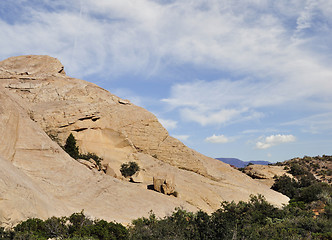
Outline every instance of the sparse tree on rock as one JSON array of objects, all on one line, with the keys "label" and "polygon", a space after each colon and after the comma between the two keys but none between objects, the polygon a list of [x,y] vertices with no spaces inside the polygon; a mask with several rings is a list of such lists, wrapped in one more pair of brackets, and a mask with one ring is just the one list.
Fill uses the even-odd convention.
[{"label": "sparse tree on rock", "polygon": [[64,147],[64,149],[72,158],[77,159],[79,158],[79,148],[76,144],[76,140],[72,133],[71,133],[68,138],[67,137],[66,143]]}]

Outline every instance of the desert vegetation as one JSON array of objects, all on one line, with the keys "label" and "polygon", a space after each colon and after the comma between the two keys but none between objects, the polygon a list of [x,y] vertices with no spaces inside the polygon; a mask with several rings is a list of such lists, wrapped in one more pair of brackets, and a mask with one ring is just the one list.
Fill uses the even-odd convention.
[{"label": "desert vegetation", "polygon": [[78,159],[88,160],[87,161],[93,160],[98,167],[99,170],[101,170],[101,163],[103,159],[95,154],[96,153],[91,153],[89,152],[85,154],[81,154],[75,138],[72,133],[70,133],[63,148],[71,157],[77,160]]},{"label": "desert vegetation", "polygon": [[301,161],[295,160],[297,161],[292,160],[286,163],[285,167],[288,171],[288,173],[292,174],[293,178],[285,175],[279,177],[275,177],[275,182],[271,188],[282,193],[287,196],[291,199],[289,206],[297,206],[303,210],[314,212],[316,216],[317,215],[324,214],[328,216],[331,222],[332,202],[332,187],[330,183],[324,182],[319,178],[315,176],[312,172],[319,168],[319,164],[311,164],[311,162],[305,160],[309,158],[305,158]]},{"label": "desert vegetation", "polygon": [[320,156],[314,156],[316,157],[305,156],[302,158],[294,158],[287,161],[281,162],[276,163],[275,165],[282,166],[290,173],[295,176],[299,176],[303,174],[307,174],[307,176],[310,172],[311,174],[310,178],[314,177],[322,182],[331,183],[332,183],[332,156],[327,155],[324,155]]},{"label": "desert vegetation", "polygon": [[312,210],[311,205],[302,201],[294,201],[280,209],[275,207],[266,201],[262,195],[254,196],[247,202],[240,201],[239,203],[231,202],[223,202],[218,210],[211,214],[200,211],[194,213],[178,208],[170,215],[163,218],[157,218],[154,213],[150,213],[149,217],[143,217],[135,220],[127,227],[117,223],[100,220],[92,220],[82,212],[73,214],[69,217],[58,218],[54,217],[48,219],[44,221],[36,218],[27,220],[20,223],[12,229],[0,229],[0,239],[32,239],[45,240],[49,238],[58,239],[129,239],[133,240],[186,239],[208,240],[233,239],[312,239],[328,240],[332,238],[332,205],[331,196],[327,196],[323,211],[316,215]]},{"label": "desert vegetation", "polygon": [[127,163],[123,163],[121,166],[120,170],[121,174],[125,177],[130,177],[134,175],[134,174],[140,170],[140,168],[138,164],[135,162],[131,161]]},{"label": "desert vegetation", "polygon": [[50,218],[44,221],[36,218],[29,219],[20,223],[13,228],[9,230],[0,229],[0,239],[7,240],[5,239],[35,240],[58,239],[70,239],[74,240],[84,239],[95,240],[99,239],[106,240],[125,240],[129,237],[127,229],[122,225],[118,223],[103,221],[105,220],[92,220],[88,217],[83,212],[75,213],[68,217],[63,217],[59,218],[55,217]]},{"label": "desert vegetation", "polygon": [[72,158],[77,159],[78,159],[80,154],[79,153],[79,146],[78,148],[76,140],[72,133],[70,133],[70,134],[66,140],[66,142],[63,148]]},{"label": "desert vegetation", "polygon": [[152,214],[147,218],[143,218],[133,221],[133,225],[129,229],[129,234],[132,239],[331,239],[332,235],[331,229],[332,225],[331,219],[331,215],[325,213],[315,218],[312,212],[293,204],[281,209],[276,208],[270,204],[261,196],[252,196],[249,202],[241,202],[237,203],[231,202],[223,202],[220,209],[210,215],[201,211],[193,213],[178,209],[171,215],[162,219],[158,219]]}]

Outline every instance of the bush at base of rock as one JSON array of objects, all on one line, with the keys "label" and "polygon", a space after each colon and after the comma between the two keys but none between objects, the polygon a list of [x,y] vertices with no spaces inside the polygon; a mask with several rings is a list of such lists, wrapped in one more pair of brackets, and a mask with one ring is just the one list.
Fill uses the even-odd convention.
[{"label": "bush at base of rock", "polygon": [[245,239],[254,239],[267,240],[274,239],[278,240],[307,239],[327,240],[332,239],[332,225],[331,216],[321,214],[315,218],[310,210],[299,210],[297,206],[287,206],[282,209],[279,209],[270,204],[260,195],[256,196],[252,196],[249,202],[240,201],[239,203],[231,202],[223,202],[220,209],[210,215],[202,211],[194,213],[186,211],[182,209],[178,209],[169,216],[158,219],[152,212],[148,218],[141,218],[134,220],[132,224],[129,228],[130,239],[134,240],[141,239],[179,239],[212,240]]},{"label": "bush at base of rock", "polygon": [[325,211],[315,216],[311,210],[307,208],[304,202],[300,204],[294,202],[280,209],[275,207],[266,201],[263,196],[254,196],[247,202],[240,201],[239,203],[231,202],[222,202],[220,209],[209,215],[202,211],[194,213],[179,208],[169,215],[163,218],[158,218],[151,212],[149,217],[144,217],[134,220],[131,225],[127,228],[120,224],[101,220],[92,220],[84,215],[83,211],[79,213],[75,213],[68,217],[57,218],[53,217],[44,221],[36,218],[30,219],[20,223],[12,229],[6,230],[0,227],[0,239],[4,240],[27,239],[37,239],[41,240],[54,239],[78,239],[83,240],[87,239],[91,240],[100,239],[120,240],[129,239],[134,240],[151,239],[166,240],[170,239],[185,240],[206,240],[251,239],[269,240],[272,239],[281,240],[302,239],[325,240],[332,239],[332,225],[331,202],[326,202]]},{"label": "bush at base of rock", "polygon": [[2,228],[0,228],[0,239],[4,240],[28,239],[44,240],[51,239],[86,239],[93,240],[97,239],[106,240],[127,240],[129,237],[128,230],[122,224],[100,220],[93,220],[84,215],[83,211],[79,213],[75,213],[68,217],[59,218],[55,217],[50,218],[44,221],[36,218],[29,219],[20,223],[12,229],[6,231]]},{"label": "bush at base of rock", "polygon": [[79,154],[79,158],[82,159],[90,161],[91,159],[95,162],[98,167],[98,170],[101,170],[101,163],[103,159],[95,154],[93,153],[88,152],[87,154]]},{"label": "bush at base of rock", "polygon": [[[89,161],[92,159],[95,163],[97,166],[99,171],[100,171],[102,167],[101,163],[103,159],[95,154],[96,153],[91,153],[89,152],[85,154],[80,154],[79,152],[79,148],[77,145],[76,140],[72,133],[71,132],[66,141],[66,142],[65,146],[63,148],[72,158],[77,159],[75,160],[81,159]],[[87,167],[91,169],[89,165],[90,164],[85,164]]]},{"label": "bush at base of rock", "polygon": [[130,161],[132,162],[127,163],[123,163],[121,166],[120,170],[121,174],[125,177],[130,177],[134,175],[134,174],[140,170],[140,168],[136,162]]}]

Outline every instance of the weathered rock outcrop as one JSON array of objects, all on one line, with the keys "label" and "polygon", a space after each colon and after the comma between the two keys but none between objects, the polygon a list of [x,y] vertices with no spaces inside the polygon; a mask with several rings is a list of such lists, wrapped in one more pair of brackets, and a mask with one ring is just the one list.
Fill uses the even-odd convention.
[{"label": "weathered rock outcrop", "polygon": [[158,174],[157,176],[153,177],[153,184],[154,190],[155,190],[164,194],[169,195],[174,193],[175,192],[175,188],[174,175],[170,175],[170,174],[165,173],[163,174]]},{"label": "weathered rock outcrop", "polygon": [[[207,157],[187,147],[182,143],[168,134],[153,114],[118,97],[91,83],[66,76],[60,62],[56,59],[46,56],[23,56],[6,59],[0,63],[0,169],[10,169],[0,176],[0,183],[13,182],[0,190],[0,221],[10,224],[28,217],[46,217],[63,215],[82,210],[95,217],[127,223],[132,219],[146,215],[151,209],[160,217],[171,211],[176,207],[181,206],[189,210],[201,209],[210,212],[216,210],[224,200],[231,201],[247,200],[250,194],[262,194],[271,202],[279,206],[288,202],[288,198],[253,180],[244,174],[219,161]],[[69,157],[56,142],[63,145],[69,133],[73,133],[83,153],[92,152],[103,158],[106,174],[93,168],[90,169]],[[177,198],[148,190],[146,186],[153,183],[153,178],[159,172],[167,172],[176,176],[176,190],[181,196]],[[120,169],[121,164],[133,160],[138,162],[141,168],[140,183],[130,183],[116,178],[121,176]]]},{"label": "weathered rock outcrop", "polygon": [[255,164],[245,167],[244,172],[248,175],[264,184],[265,184],[270,187],[273,185],[275,176],[281,176],[285,174],[286,175],[292,178],[293,176],[286,171],[283,166],[278,166],[264,165]]}]

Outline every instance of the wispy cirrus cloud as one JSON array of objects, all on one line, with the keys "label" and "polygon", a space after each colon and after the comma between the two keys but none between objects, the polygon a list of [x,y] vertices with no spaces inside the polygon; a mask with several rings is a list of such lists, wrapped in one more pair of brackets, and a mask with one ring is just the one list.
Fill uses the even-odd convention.
[{"label": "wispy cirrus cloud", "polygon": [[305,110],[326,111],[332,109],[332,99],[331,95],[327,89],[332,89],[332,82],[328,82],[332,77],[332,71],[325,76],[320,77],[321,84],[317,85],[316,79],[312,74],[308,72],[308,77],[304,77],[302,73],[297,77],[281,80],[274,79],[262,81],[243,80],[233,81],[228,80],[204,81],[196,81],[187,83],[175,84],[171,90],[170,97],[162,101],[173,108],[178,110],[183,120],[197,122],[204,126],[214,124],[225,124],[256,119],[260,119],[264,117],[266,108],[273,109],[283,108],[293,106],[294,108],[302,101],[301,109]]},{"label": "wispy cirrus cloud", "polygon": [[261,133],[274,132],[278,132],[278,130],[273,128],[269,128],[265,129],[248,129],[241,132],[241,134],[252,134]]},{"label": "wispy cirrus cloud", "polygon": [[[324,12],[325,21],[324,26],[332,23],[332,18],[326,14],[331,11],[331,4],[321,2],[317,4],[310,1],[306,3],[296,1],[292,2],[294,9],[286,10],[286,2],[282,1],[273,6],[281,11],[277,14],[266,11],[265,7],[270,6],[271,2],[267,1],[245,6],[249,9],[245,10],[238,6],[235,11],[242,11],[241,20],[234,16],[230,16],[230,23],[222,17],[218,19],[225,24],[220,31],[216,31],[214,36],[209,39],[209,43],[194,41],[188,58],[197,59],[193,55],[200,49],[200,59],[211,66],[215,63],[219,63],[231,78],[211,81],[207,79],[174,84],[168,98],[162,101],[179,111],[183,119],[200,123],[202,125],[232,123],[240,119],[243,121],[262,118],[265,114],[264,108],[282,108],[286,106],[294,106],[300,102],[304,103],[300,107],[313,109],[318,106],[331,105],[332,99],[328,89],[332,88],[332,72],[326,63],[322,62],[324,58],[330,62],[329,53],[324,53],[320,56],[315,52],[310,50],[316,45],[320,38],[327,39],[330,34],[323,28],[316,32],[317,21],[315,12]],[[309,29],[315,25],[315,32],[310,39],[305,35],[300,35],[299,32]],[[249,18],[252,13],[258,13],[259,22]],[[294,21],[294,25],[284,25],[284,20]],[[327,49],[332,49],[331,44],[322,45]],[[246,78],[238,77],[242,74],[246,74]],[[233,10],[234,5],[230,4]],[[241,21],[242,25],[238,25]]]},{"label": "wispy cirrus cloud", "polygon": [[[114,74],[123,74],[129,72],[140,74],[157,74],[169,65],[192,64],[242,73],[252,73],[256,75],[264,75],[275,70],[281,63],[281,70],[286,62],[294,61],[296,56],[307,61],[301,47],[304,39],[307,49],[314,45],[316,40],[329,39],[328,32],[323,26],[312,39],[291,38],[298,29],[308,28],[314,24],[316,15],[311,12],[317,12],[327,20],[325,24],[330,24],[332,10],[331,3],[322,0],[312,6],[304,1],[240,1],[209,1],[199,0],[190,2],[183,0],[166,2],[143,0],[136,1],[120,0],[81,1],[75,0],[61,1],[43,1],[43,5],[35,1],[22,1],[18,4],[2,3],[1,7],[7,13],[2,15],[0,25],[4,33],[1,41],[3,48],[2,57],[29,51],[35,53],[43,53],[55,55],[71,66],[70,72],[82,76],[103,72],[106,76]],[[13,8],[17,17],[13,24],[6,17]]]},{"label": "wispy cirrus cloud", "polygon": [[217,135],[213,134],[212,136],[206,138],[205,141],[207,142],[219,144],[227,143],[232,141],[233,140],[229,138],[224,135]]},{"label": "wispy cirrus cloud", "polygon": [[228,122],[236,117],[240,117],[241,113],[245,112],[243,111],[245,110],[229,109],[223,109],[219,111],[201,111],[196,109],[184,108],[180,110],[182,118],[185,120],[198,122],[199,123],[203,126],[219,123],[224,123]]},{"label": "wispy cirrus cloud", "polygon": [[262,140],[257,142],[256,144],[256,148],[259,149],[266,149],[276,145],[292,142],[296,141],[296,137],[292,135],[284,135],[278,134],[276,135],[271,135],[262,139]]},{"label": "wispy cirrus cloud", "polygon": [[314,134],[325,133],[332,133],[332,112],[324,112],[326,113],[315,114],[308,117],[302,118],[296,120],[283,123],[283,125],[288,126],[299,126],[302,130],[304,132],[309,132]]}]

